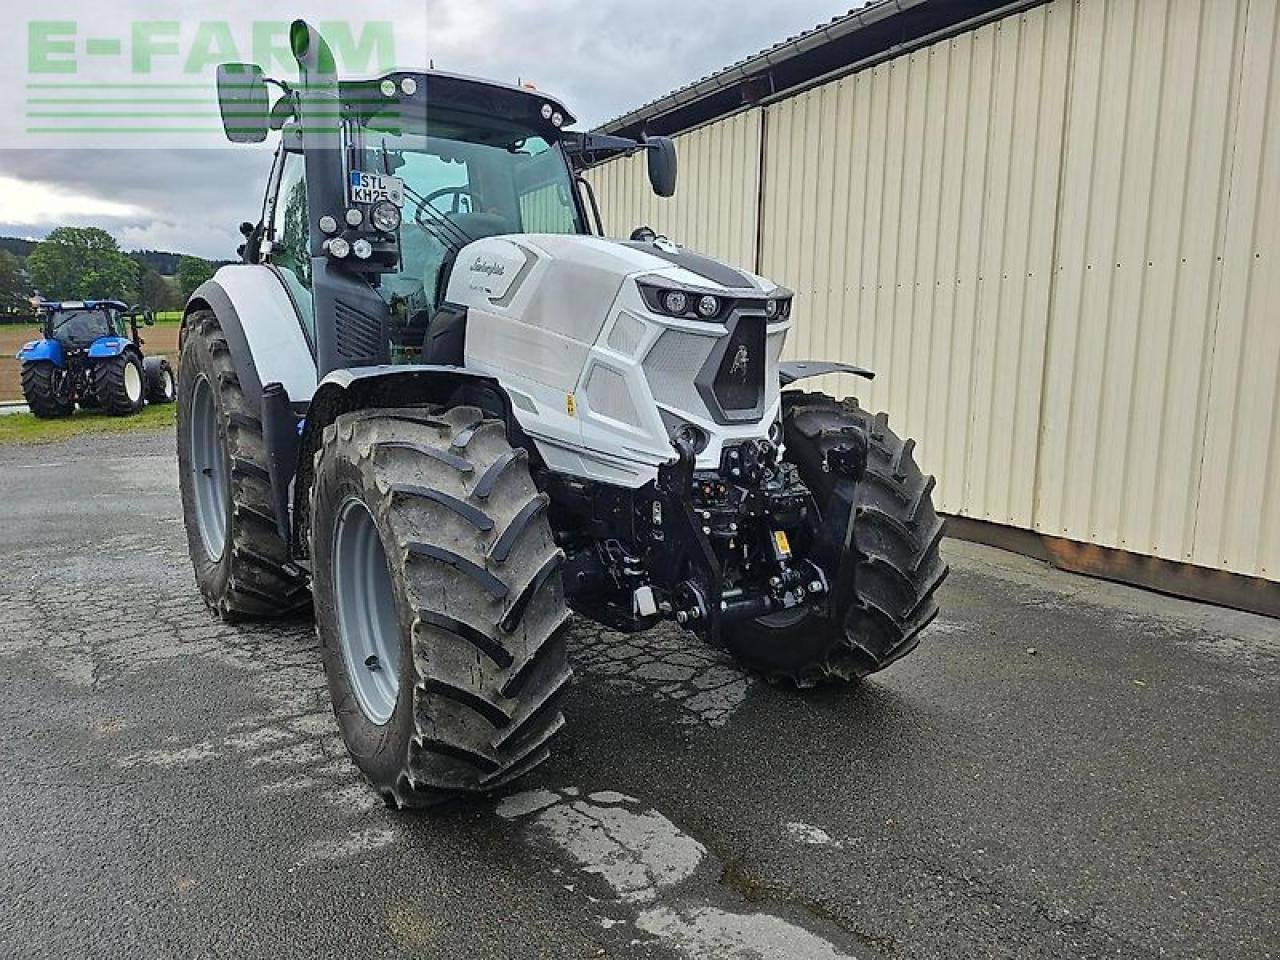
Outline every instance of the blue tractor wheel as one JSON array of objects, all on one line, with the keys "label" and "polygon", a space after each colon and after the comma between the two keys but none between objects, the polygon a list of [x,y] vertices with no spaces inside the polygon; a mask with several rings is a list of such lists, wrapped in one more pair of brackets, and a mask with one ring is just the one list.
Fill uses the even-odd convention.
[{"label": "blue tractor wheel", "polygon": [[24,397],[32,413],[38,418],[47,419],[67,417],[74,412],[75,405],[71,396],[71,383],[66,371],[47,361],[22,363],[21,381]]},{"label": "blue tractor wheel", "polygon": [[135,351],[125,351],[117,356],[97,361],[91,371],[93,393],[101,409],[110,415],[125,416],[139,412],[145,404],[146,394],[146,380],[141,359]]}]

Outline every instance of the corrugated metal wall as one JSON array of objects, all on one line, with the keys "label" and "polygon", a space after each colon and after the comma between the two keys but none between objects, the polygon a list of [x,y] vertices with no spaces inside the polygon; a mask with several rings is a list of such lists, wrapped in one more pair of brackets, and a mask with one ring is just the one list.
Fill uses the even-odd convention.
[{"label": "corrugated metal wall", "polygon": [[649,186],[645,155],[638,155],[598,167],[587,174],[599,199],[604,226],[611,236],[627,238],[636,227],[648,226],[706,254],[749,268],[755,266],[759,211],[762,110],[750,110],[678,137],[680,179],[677,198],[669,201],[656,197]]},{"label": "corrugated metal wall", "polygon": [[[769,109],[762,273],[795,286],[802,321],[789,349],[793,355],[830,357],[868,365],[880,375],[870,389],[858,387],[866,405],[889,410],[897,427],[918,438],[927,465],[939,476],[938,507],[949,512],[1026,528],[1033,520],[1036,456],[1070,34],[1071,7],[1054,5],[967,33],[777,104]],[[850,389],[846,380],[823,386]]]},{"label": "corrugated metal wall", "polygon": [[1230,196],[1220,253],[1219,287],[1193,558],[1197,564],[1253,573],[1280,582],[1280,1],[1250,0],[1243,20],[1244,32],[1238,61],[1240,80],[1231,146]]},{"label": "corrugated metal wall", "polygon": [[592,174],[616,231],[645,221],[695,248],[744,264],[797,289],[800,324],[788,352],[867,364],[881,377],[859,395],[920,440],[920,458],[939,477],[938,504],[947,512],[1149,555],[1280,580],[1280,86],[1280,0],[1057,0],[767,106],[682,137],[682,192],[672,203],[652,199],[639,160],[609,165]]}]

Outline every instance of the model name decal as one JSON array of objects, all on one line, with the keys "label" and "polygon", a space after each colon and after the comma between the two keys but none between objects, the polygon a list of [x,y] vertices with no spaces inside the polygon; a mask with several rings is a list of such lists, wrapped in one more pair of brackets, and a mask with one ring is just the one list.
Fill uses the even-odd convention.
[{"label": "model name decal", "polygon": [[506,270],[506,266],[498,261],[487,260],[481,257],[477,257],[470,269],[471,273],[483,274],[492,277],[500,277],[505,276]]}]

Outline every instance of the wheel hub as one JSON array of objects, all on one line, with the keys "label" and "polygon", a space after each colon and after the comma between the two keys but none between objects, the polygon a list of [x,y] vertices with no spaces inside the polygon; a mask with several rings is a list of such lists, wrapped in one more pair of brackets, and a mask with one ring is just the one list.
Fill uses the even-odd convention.
[{"label": "wheel hub", "polygon": [[335,527],[332,558],[333,591],[339,640],[346,668],[359,705],[368,720],[378,726],[386,725],[394,712],[399,693],[402,660],[399,623],[392,583],[383,546],[372,515],[363,500],[353,495],[342,504]]},{"label": "wheel hub", "polygon": [[191,399],[189,483],[195,499],[195,518],[206,553],[215,561],[221,559],[225,549],[229,479],[217,424],[217,409],[209,381],[202,375],[196,382]]},{"label": "wheel hub", "polygon": [[131,403],[136,405],[142,399],[142,379],[136,363],[130,362],[125,364],[124,377],[124,385],[127,398]]}]

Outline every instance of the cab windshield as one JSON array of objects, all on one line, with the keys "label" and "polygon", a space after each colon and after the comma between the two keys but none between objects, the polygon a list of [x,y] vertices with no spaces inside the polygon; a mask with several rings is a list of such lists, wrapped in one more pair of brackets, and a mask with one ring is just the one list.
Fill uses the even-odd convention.
[{"label": "cab windshield", "polygon": [[50,317],[50,331],[53,339],[74,344],[87,345],[101,337],[114,335],[113,312],[105,310],[66,310],[52,313]]},{"label": "cab windshield", "polygon": [[467,244],[483,238],[512,234],[571,234],[584,232],[569,167],[560,146],[522,128],[462,115],[430,115],[425,131],[404,129],[398,120],[383,129],[375,116],[363,131],[366,171],[399,177],[405,184],[400,271],[383,278],[383,293],[392,299],[393,312],[409,323],[416,312],[433,310],[443,302],[449,274],[458,252]]}]

